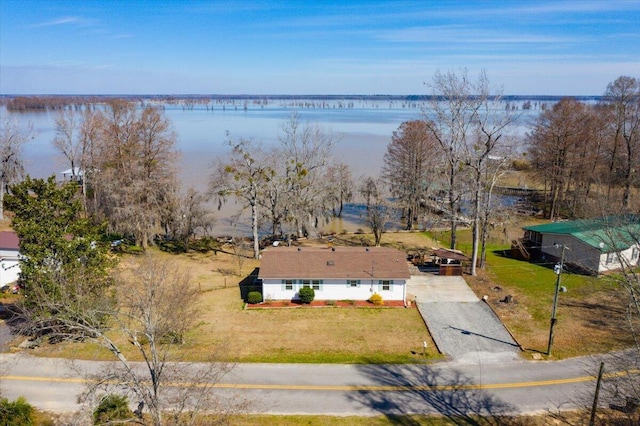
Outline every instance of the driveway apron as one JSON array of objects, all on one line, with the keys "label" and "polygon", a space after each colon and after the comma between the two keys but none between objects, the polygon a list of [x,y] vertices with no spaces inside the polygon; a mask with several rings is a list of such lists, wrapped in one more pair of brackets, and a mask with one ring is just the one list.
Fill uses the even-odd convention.
[{"label": "driveway apron", "polygon": [[408,294],[415,297],[416,304],[436,344],[441,352],[457,361],[470,363],[481,362],[501,362],[519,359],[520,348],[494,312],[485,302],[479,300],[462,277],[442,277],[435,275],[413,276],[407,289]]}]

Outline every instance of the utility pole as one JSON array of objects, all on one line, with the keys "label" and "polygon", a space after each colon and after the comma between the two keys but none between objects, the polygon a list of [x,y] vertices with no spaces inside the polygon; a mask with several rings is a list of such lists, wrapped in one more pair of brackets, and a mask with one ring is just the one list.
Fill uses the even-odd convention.
[{"label": "utility pole", "polygon": [[557,322],[556,313],[557,309],[558,297],[560,289],[560,284],[562,271],[564,266],[564,259],[566,246],[563,243],[562,247],[560,263],[554,266],[554,272],[557,276],[556,280],[555,289],[550,327],[549,337],[548,344],[547,355],[550,355],[553,343],[554,335],[554,328]]},{"label": "utility pole", "polygon": [[589,426],[594,426],[595,422],[595,417],[598,404],[599,395],[600,391],[603,374],[604,368],[604,362],[601,362],[599,371],[593,403],[590,417]]}]

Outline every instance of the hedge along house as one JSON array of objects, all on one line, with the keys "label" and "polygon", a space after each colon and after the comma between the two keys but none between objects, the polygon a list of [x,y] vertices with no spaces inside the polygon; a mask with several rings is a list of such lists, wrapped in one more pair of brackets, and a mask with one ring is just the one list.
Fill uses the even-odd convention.
[{"label": "hedge along house", "polygon": [[564,245],[564,263],[573,267],[594,274],[618,270],[624,265],[633,267],[638,265],[640,254],[640,216],[632,215],[622,215],[583,220],[560,222],[524,227],[525,232],[523,242],[524,246],[529,250],[533,259],[544,259],[549,258],[555,261],[560,261]]},{"label": "hedge along house", "polygon": [[261,262],[258,277],[262,282],[263,299],[280,300],[299,300],[298,291],[304,287],[313,287],[316,300],[367,300],[375,293],[380,294],[384,300],[406,301],[406,285],[410,277],[406,255],[399,250],[381,247],[332,247],[328,248],[308,247],[270,247],[262,252]]}]

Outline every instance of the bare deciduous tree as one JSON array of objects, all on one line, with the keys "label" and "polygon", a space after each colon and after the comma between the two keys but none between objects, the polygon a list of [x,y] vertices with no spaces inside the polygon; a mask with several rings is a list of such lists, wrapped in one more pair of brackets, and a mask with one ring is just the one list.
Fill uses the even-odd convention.
[{"label": "bare deciduous tree", "polygon": [[360,187],[360,195],[364,198],[366,209],[366,223],[371,229],[374,236],[374,242],[375,246],[380,246],[382,235],[386,228],[393,218],[393,210],[388,198],[388,194],[385,193],[383,180],[366,177]]},{"label": "bare deciduous tree", "polygon": [[185,195],[178,200],[179,205],[174,209],[176,214],[166,225],[172,229],[167,233],[183,243],[183,248],[185,252],[189,250],[189,240],[195,235],[198,230],[203,234],[207,234],[209,230],[213,227],[215,220],[212,214],[206,206],[207,196],[199,192],[191,186],[187,191]]},{"label": "bare deciduous tree", "polygon": [[52,144],[66,159],[70,167],[72,179],[81,183],[84,209],[87,210],[86,196],[87,192],[87,180],[95,171],[94,164],[95,160],[94,150],[98,140],[99,122],[98,114],[90,108],[86,108],[80,112],[71,108],[59,109],[55,117],[56,135]]},{"label": "bare deciduous tree", "polygon": [[[483,207],[488,207],[491,202],[491,185],[495,184],[495,172],[491,173],[487,170],[492,160],[494,166],[504,164],[504,162],[499,161],[500,157],[508,155],[509,135],[505,134],[509,131],[509,127],[518,117],[510,110],[503,110],[498,107],[503,98],[498,90],[493,92],[486,74],[482,72],[474,87],[476,107],[475,112],[471,119],[474,133],[473,138],[464,145],[466,164],[471,173],[472,192],[471,199],[473,204],[472,213],[472,247],[471,274],[476,276],[480,240],[483,222]],[[485,204],[481,203],[484,197]]]},{"label": "bare deciduous tree", "polygon": [[[107,313],[111,318],[109,330],[99,332],[89,328],[93,335],[92,340],[109,350],[120,362],[115,365],[111,365],[92,379],[82,399],[91,399],[102,393],[125,393],[133,401],[139,403],[139,414],[147,411],[152,424],[158,426],[164,424],[166,415],[173,419],[171,424],[192,424],[196,416],[204,411],[223,413],[234,411],[241,406],[240,401],[215,401],[212,387],[234,367],[230,364],[215,362],[196,364],[179,362],[185,354],[178,348],[184,343],[187,333],[194,325],[199,311],[197,287],[193,286],[187,273],[167,263],[145,258],[131,270],[123,269],[118,278],[117,310]],[[137,356],[142,358],[142,363],[133,362],[124,354],[130,350],[122,346],[121,340],[111,336],[123,336],[128,345],[132,345]]]},{"label": "bare deciduous tree", "polygon": [[462,199],[465,156],[465,145],[469,143],[477,112],[481,105],[474,96],[474,84],[470,81],[466,68],[458,74],[452,71],[444,73],[437,71],[430,86],[432,90],[433,98],[426,113],[425,121],[428,132],[433,136],[440,146],[445,162],[444,174],[446,175],[447,213],[450,221],[450,248],[455,249],[457,241],[456,235],[460,217],[460,207]]},{"label": "bare deciduous tree", "polygon": [[34,137],[33,131],[31,126],[25,131],[20,130],[16,121],[10,119],[6,116],[1,124],[0,133],[0,220],[4,219],[3,198],[8,189],[11,184],[15,183],[24,176],[24,169],[22,155],[22,148],[25,143]]},{"label": "bare deciduous tree", "polygon": [[406,219],[406,229],[412,230],[421,205],[425,204],[437,175],[436,171],[441,160],[441,148],[428,129],[428,124],[420,120],[415,120],[402,123],[398,129],[393,132],[391,143],[387,147],[382,172],[382,176],[401,208]]},{"label": "bare deciduous tree", "polygon": [[83,148],[82,141],[79,135],[79,131],[80,125],[77,120],[77,116],[75,110],[71,109],[60,109],[56,114],[55,120],[56,134],[52,142],[53,146],[64,156],[69,163],[73,180],[77,180],[79,174],[82,169],[81,161]]},{"label": "bare deciduous tree", "polygon": [[343,208],[345,203],[350,203],[353,199],[353,195],[354,183],[349,166],[341,162],[338,162],[327,167],[326,173],[324,178],[327,201],[330,206],[334,217],[342,217]]},{"label": "bare deciduous tree", "polygon": [[623,191],[622,208],[628,208],[632,186],[638,182],[637,172],[640,165],[640,80],[626,76],[621,76],[608,85],[604,95],[606,101],[612,110],[610,151],[611,153],[610,172],[613,173],[616,167],[620,168]]}]

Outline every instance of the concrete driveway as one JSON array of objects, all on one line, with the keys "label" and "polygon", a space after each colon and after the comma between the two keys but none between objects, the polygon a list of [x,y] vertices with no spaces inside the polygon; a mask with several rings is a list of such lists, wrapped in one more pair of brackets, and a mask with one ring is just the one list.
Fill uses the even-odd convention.
[{"label": "concrete driveway", "polygon": [[479,362],[502,362],[519,358],[520,349],[493,310],[473,293],[462,277],[447,277],[429,274],[413,275],[407,286],[408,300],[414,300],[439,350],[456,361],[472,363]]},{"label": "concrete driveway", "polygon": [[461,276],[442,276],[430,274],[413,275],[407,285],[407,299],[420,303],[425,302],[479,302],[478,298]]}]

